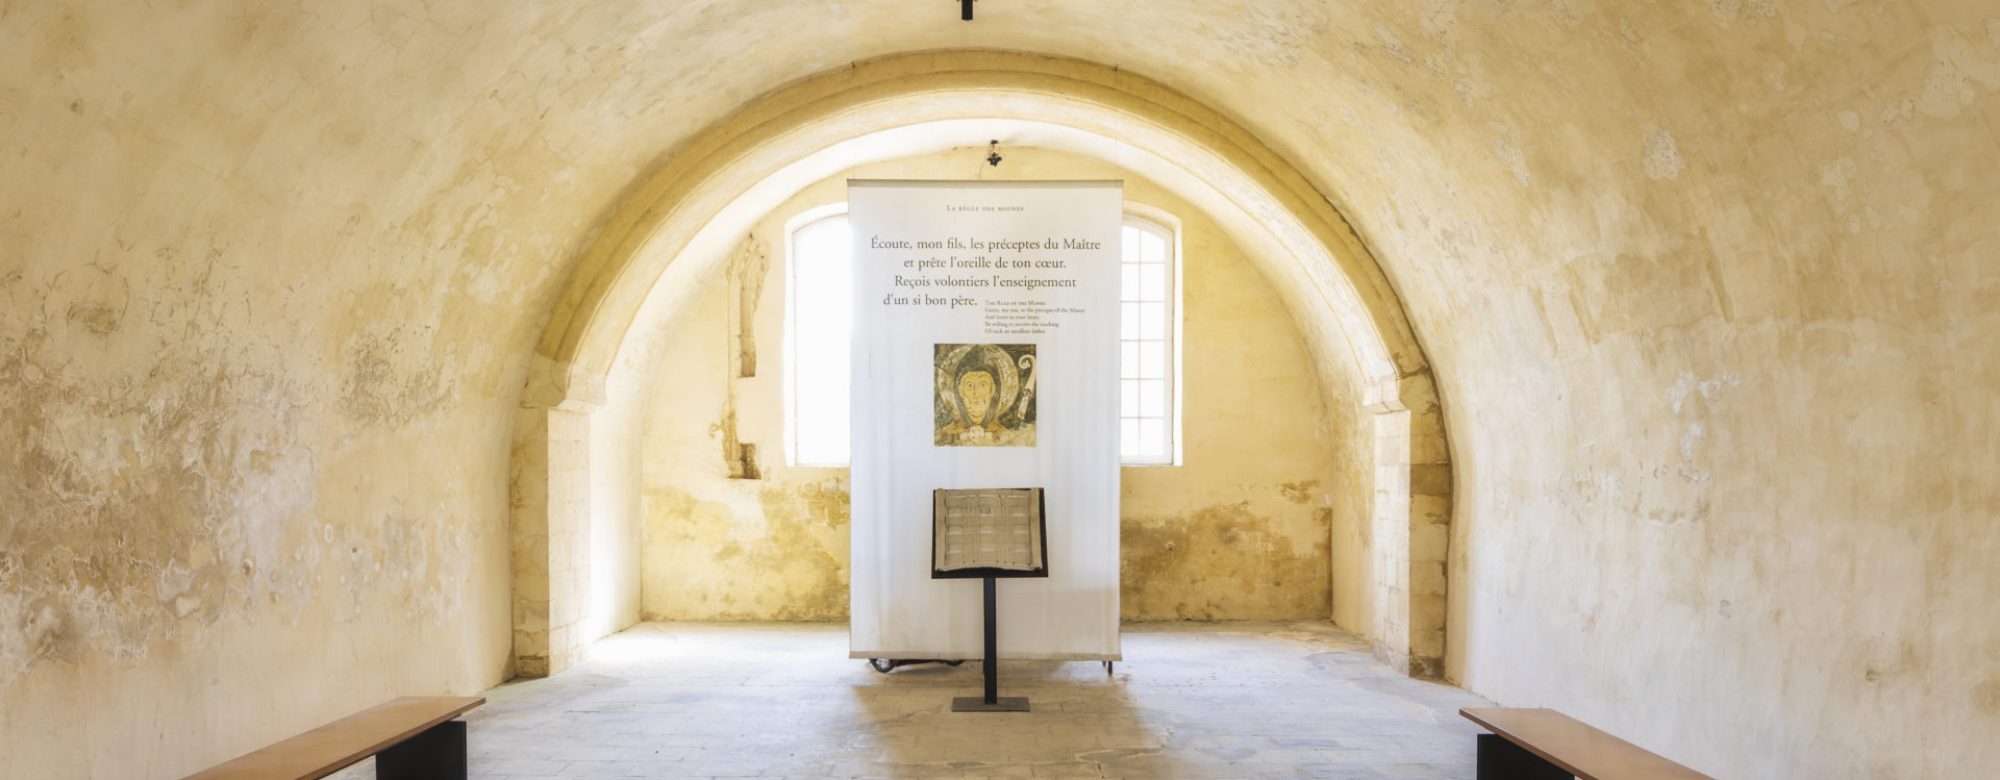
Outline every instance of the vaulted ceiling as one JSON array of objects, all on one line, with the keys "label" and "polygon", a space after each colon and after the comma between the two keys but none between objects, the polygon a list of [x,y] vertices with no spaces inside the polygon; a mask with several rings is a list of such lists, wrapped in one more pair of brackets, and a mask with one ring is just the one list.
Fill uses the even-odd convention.
[{"label": "vaulted ceiling", "polygon": [[[531,355],[575,264],[622,195],[697,133],[763,93],[860,60],[926,49],[998,49],[1083,59],[1144,75],[1228,116],[1277,152],[1350,220],[1404,305],[1446,403],[1457,466],[1452,669],[1473,690],[1508,701],[1555,701],[1621,730],[1748,773],[1814,775],[1858,761],[1879,774],[1945,776],[2000,759],[1963,748],[2000,725],[2000,627],[1992,620],[2000,429],[2000,13],[1986,0],[1656,3],[1537,0],[1387,2],[983,0],[971,24],[943,0],[785,2],[0,2],[0,571],[0,688],[49,657],[140,656],[159,641],[249,613],[246,594],[307,594],[313,585],[273,564],[296,549],[334,566],[343,516],[409,516],[413,545],[504,547],[506,445]],[[419,614],[455,614],[457,597],[426,582],[505,575],[440,554],[422,577],[395,581]],[[454,454],[448,468],[410,454],[425,447]],[[1870,729],[1820,712],[1866,712]],[[1641,697],[1668,715],[1632,714]]]}]

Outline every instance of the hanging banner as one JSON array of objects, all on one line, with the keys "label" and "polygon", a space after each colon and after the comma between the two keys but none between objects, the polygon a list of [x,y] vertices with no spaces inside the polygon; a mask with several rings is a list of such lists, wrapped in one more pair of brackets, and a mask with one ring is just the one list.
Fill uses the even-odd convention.
[{"label": "hanging banner", "polygon": [[1005,658],[1117,660],[1119,656],[1119,273],[1122,185],[1118,182],[947,182],[850,180],[849,216],[855,243],[851,506],[851,656],[861,658],[977,658],[982,654],[983,616],[980,581],[931,579],[934,489],[1043,488],[1047,579],[1002,579],[998,593],[998,651]]}]

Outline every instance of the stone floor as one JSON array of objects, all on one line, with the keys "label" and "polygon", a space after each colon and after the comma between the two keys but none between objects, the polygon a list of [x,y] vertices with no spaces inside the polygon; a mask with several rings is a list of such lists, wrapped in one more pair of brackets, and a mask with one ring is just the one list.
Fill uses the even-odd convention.
[{"label": "stone floor", "polygon": [[[1108,677],[1100,663],[1007,662],[1002,665],[1001,694],[1030,696],[1034,711],[1026,714],[961,714],[948,711],[952,696],[979,694],[980,665],[911,667],[883,675],[848,657],[845,626],[808,624],[646,624],[596,644],[590,661],[554,678],[502,685],[488,692],[489,705],[468,717],[472,775],[483,778],[610,777],[714,778],[737,777],[843,778],[1024,777],[1129,778],[1471,778],[1475,729],[1456,714],[1457,708],[1487,703],[1457,688],[1407,679],[1374,662],[1363,642],[1326,624],[1311,623],[1129,624],[1124,632],[1125,661]],[[365,765],[341,776],[372,777]]]}]

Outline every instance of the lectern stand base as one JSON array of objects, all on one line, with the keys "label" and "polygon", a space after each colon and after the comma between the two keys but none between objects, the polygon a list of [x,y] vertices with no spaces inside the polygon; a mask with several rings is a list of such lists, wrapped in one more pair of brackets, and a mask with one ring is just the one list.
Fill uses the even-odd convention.
[{"label": "lectern stand base", "polygon": [[952,705],[952,712],[1030,712],[1029,698],[1025,697],[997,697],[991,704],[981,697],[954,697]]},{"label": "lectern stand base", "polygon": [[1025,697],[1001,697],[997,695],[998,654],[997,649],[997,579],[993,576],[984,576],[984,659],[982,672],[984,685],[983,697],[954,697],[952,707],[953,712],[1030,712],[1029,699]]}]

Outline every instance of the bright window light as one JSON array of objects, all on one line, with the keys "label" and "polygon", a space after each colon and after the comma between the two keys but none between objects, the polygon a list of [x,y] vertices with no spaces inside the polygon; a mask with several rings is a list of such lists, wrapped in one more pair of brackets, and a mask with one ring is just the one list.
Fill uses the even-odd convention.
[{"label": "bright window light", "polygon": [[789,451],[793,465],[845,467],[850,463],[850,341],[852,330],[852,247],[848,216],[841,214],[813,221],[797,229],[791,236],[790,273],[789,371],[787,377]]},{"label": "bright window light", "polygon": [[1127,465],[1170,465],[1177,462],[1178,415],[1177,278],[1174,265],[1173,234],[1164,226],[1128,217],[1122,230],[1120,370],[1120,460]]}]

